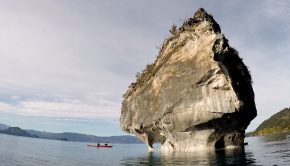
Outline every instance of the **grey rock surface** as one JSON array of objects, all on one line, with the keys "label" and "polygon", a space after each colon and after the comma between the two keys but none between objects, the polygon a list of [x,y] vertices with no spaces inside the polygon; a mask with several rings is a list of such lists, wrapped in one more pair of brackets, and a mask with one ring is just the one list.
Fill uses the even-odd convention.
[{"label": "grey rock surface", "polygon": [[211,15],[201,8],[195,13],[193,17],[184,22],[181,27],[172,26],[171,32],[172,36],[165,40],[157,58],[153,64],[147,66],[142,73],[138,75],[136,82],[131,84],[124,96],[121,113],[120,124],[122,130],[129,133],[134,134],[141,140],[148,145],[149,150],[153,150],[153,143],[161,142],[161,151],[193,151],[199,149],[215,149],[236,146],[243,147],[245,130],[252,119],[254,119],[257,113],[254,100],[254,93],[252,87],[252,80],[249,72],[239,56],[237,51],[228,44],[228,40],[222,34],[220,28]]}]

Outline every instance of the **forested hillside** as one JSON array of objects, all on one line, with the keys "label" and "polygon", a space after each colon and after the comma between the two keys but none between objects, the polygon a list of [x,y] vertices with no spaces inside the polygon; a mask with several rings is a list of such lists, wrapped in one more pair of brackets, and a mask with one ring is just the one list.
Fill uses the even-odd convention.
[{"label": "forested hillside", "polygon": [[283,132],[290,132],[290,108],[286,108],[275,114],[268,119],[261,123],[257,128],[253,134],[254,135],[260,135],[276,133]]}]

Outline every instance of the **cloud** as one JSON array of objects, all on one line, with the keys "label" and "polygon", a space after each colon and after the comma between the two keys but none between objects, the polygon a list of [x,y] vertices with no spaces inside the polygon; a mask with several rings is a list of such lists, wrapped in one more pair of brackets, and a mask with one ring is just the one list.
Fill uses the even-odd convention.
[{"label": "cloud", "polygon": [[93,119],[110,120],[114,120],[119,118],[120,114],[120,104],[105,100],[100,100],[95,104],[90,104],[79,101],[73,100],[55,101],[33,100],[23,100],[16,103],[11,104],[2,102],[0,102],[0,112],[24,116],[43,117],[51,118],[74,119],[74,120],[79,119]]},{"label": "cloud", "polygon": [[[72,6],[65,3],[55,4],[45,0],[44,3],[34,3],[29,5],[20,2],[16,4],[7,2],[2,6],[1,15],[1,19],[2,25],[0,29],[1,36],[0,41],[1,46],[0,53],[1,62],[0,63],[1,87],[8,93],[12,88],[19,92],[27,93],[23,88],[33,92],[58,93],[73,93],[78,94],[84,92],[99,92],[105,90],[111,92],[120,91],[127,83],[123,78],[128,78],[127,74],[128,70],[124,69],[129,64],[135,65],[135,58],[142,58],[139,53],[145,50],[137,46],[138,44],[145,45],[148,40],[131,34],[128,30],[124,29],[122,24],[116,27],[114,20],[103,17],[102,10],[96,10],[85,3],[81,3],[78,7],[73,5],[80,4],[75,1]],[[91,13],[87,13],[82,7],[91,8]],[[119,86],[114,86],[115,82],[119,82]],[[119,72],[121,67],[125,72]],[[74,8],[73,12],[69,7]],[[94,17],[89,16],[93,13]],[[137,42],[130,42],[128,41],[139,41]]]}]

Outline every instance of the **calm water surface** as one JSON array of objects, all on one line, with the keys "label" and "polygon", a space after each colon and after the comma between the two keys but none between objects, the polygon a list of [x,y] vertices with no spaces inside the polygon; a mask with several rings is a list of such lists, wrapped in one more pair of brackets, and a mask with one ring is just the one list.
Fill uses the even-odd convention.
[{"label": "calm water surface", "polygon": [[145,145],[141,144],[136,145],[131,143],[127,145],[123,144],[114,145],[113,149],[102,149],[87,147],[86,143],[70,142],[20,137],[0,134],[0,166],[77,166],[116,165],[167,165],[239,165],[290,165],[290,135],[282,134],[260,137],[250,137],[245,139],[249,145],[245,146],[245,150],[241,150],[237,149],[224,151],[187,153],[159,153],[161,152],[148,153]]}]

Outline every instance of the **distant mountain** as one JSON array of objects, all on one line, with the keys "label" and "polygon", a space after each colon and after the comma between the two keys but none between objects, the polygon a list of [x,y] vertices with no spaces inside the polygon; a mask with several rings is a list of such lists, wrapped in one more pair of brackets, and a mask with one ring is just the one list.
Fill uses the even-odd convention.
[{"label": "distant mountain", "polygon": [[4,130],[1,130],[0,133],[12,135],[18,136],[31,137],[37,137],[37,136],[30,134],[24,130],[18,127],[10,127]]},{"label": "distant mountain", "polygon": [[133,136],[128,135],[116,136],[103,137],[91,135],[75,133],[68,132],[60,133],[55,133],[42,131],[30,130],[25,130],[18,127],[11,127],[4,124],[0,124],[0,133],[18,136],[32,137],[45,139],[49,139],[66,141],[87,142],[95,142],[104,143],[108,142],[112,143],[129,144],[136,144],[143,143],[135,137]]},{"label": "distant mountain", "polygon": [[10,127],[10,126],[3,124],[0,123],[0,130],[4,130]]},{"label": "distant mountain", "polygon": [[31,130],[25,130],[29,133],[33,135],[36,135],[41,138],[48,139],[57,139],[55,140],[67,139],[68,141],[87,142],[98,142],[103,143],[107,142],[114,143],[133,144],[137,144],[142,142],[140,141],[135,137],[127,135],[119,136],[115,136],[103,137],[91,135],[75,133],[68,132],[60,133],[45,132],[41,131]]},{"label": "distant mountain", "polygon": [[290,132],[290,108],[286,108],[275,114],[268,119],[262,122],[257,128],[254,132],[250,133],[250,135],[261,135],[278,133],[283,132]]}]

